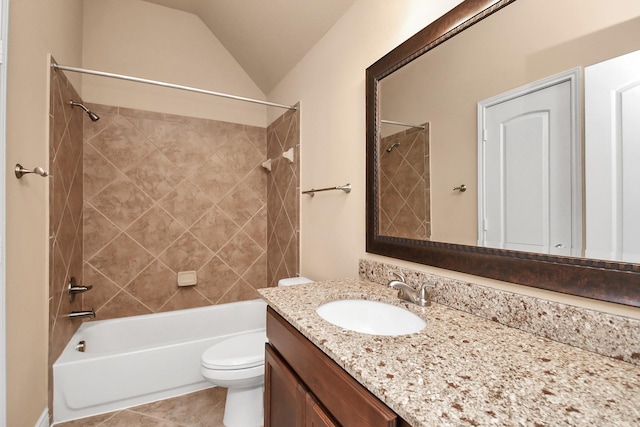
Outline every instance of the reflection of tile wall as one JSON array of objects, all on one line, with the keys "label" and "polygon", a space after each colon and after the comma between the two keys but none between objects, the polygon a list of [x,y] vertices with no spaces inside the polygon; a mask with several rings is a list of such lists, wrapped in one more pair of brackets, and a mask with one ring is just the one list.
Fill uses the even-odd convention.
[{"label": "reflection of tile wall", "polygon": [[[383,235],[422,240],[428,240],[431,235],[430,210],[430,177],[429,154],[429,124],[427,123],[424,130],[414,128],[383,138],[380,144],[380,212],[379,233]],[[385,151],[394,144],[398,144],[389,152]]]},{"label": "reflection of tile wall", "polygon": [[[85,282],[95,287],[85,295],[84,306],[95,308],[98,320],[259,298],[255,289],[266,286],[266,171],[259,166],[266,156],[266,132],[264,128],[100,105],[90,106],[101,118],[98,122],[86,124],[84,130],[84,266]],[[177,287],[177,272],[197,270],[198,284],[193,287]]]},{"label": "reflection of tile wall", "polygon": [[[49,378],[51,379],[51,366],[80,324],[80,320],[72,320],[65,316],[71,311],[81,309],[81,298],[77,298],[73,305],[69,302],[66,291],[69,276],[75,276],[80,283],[82,279],[83,228],[82,215],[83,174],[82,153],[82,133],[84,113],[77,108],[73,109],[68,103],[71,99],[82,101],[62,71],[51,70],[50,83],[50,100],[49,171],[53,176],[49,181],[50,238],[49,257]],[[24,165],[31,168],[35,165]],[[49,394],[51,396],[51,380]]]},{"label": "reflection of tile wall", "polygon": [[[267,129],[267,144],[268,158],[273,159],[272,166],[272,172],[268,175],[267,194],[268,204],[267,223],[267,251],[268,257],[267,282],[269,286],[276,286],[278,279],[299,276],[299,159],[300,148],[299,129],[299,110],[289,110],[269,125]],[[294,163],[282,158],[282,152],[294,147]]]}]

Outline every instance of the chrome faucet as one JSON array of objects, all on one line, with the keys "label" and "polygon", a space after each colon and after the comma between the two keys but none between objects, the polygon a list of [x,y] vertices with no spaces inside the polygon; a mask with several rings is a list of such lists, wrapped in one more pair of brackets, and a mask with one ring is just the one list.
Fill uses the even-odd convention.
[{"label": "chrome faucet", "polygon": [[397,298],[423,307],[427,307],[431,305],[431,301],[430,296],[427,290],[429,288],[435,288],[435,286],[431,284],[425,283],[421,286],[419,290],[416,290],[406,283],[405,278],[402,274],[394,272],[392,273],[400,280],[392,280],[387,284],[390,287],[398,290]]},{"label": "chrome faucet", "polygon": [[77,311],[71,311],[68,317],[72,319],[77,318],[85,318],[87,317],[94,318],[96,317],[95,313],[93,309],[89,309],[91,310]]}]

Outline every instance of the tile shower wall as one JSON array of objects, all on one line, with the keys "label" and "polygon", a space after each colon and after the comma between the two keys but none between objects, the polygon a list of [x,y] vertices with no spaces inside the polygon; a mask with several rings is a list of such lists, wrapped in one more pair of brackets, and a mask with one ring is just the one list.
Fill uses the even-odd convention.
[{"label": "tile shower wall", "polygon": [[381,204],[379,229],[381,235],[400,237],[421,240],[429,240],[431,235],[430,210],[430,174],[429,151],[429,123],[422,129],[414,128],[382,138],[380,145],[380,186]]},{"label": "tile shower wall", "polygon": [[[267,155],[266,132],[264,128],[100,105],[90,105],[101,118],[98,122],[84,124],[84,280],[95,288],[85,294],[84,307],[94,307],[98,320],[195,307],[258,298],[256,289],[267,285],[267,172],[260,165]],[[181,271],[196,271],[198,284],[190,287],[177,287],[177,273]]]},{"label": "tile shower wall", "polygon": [[62,71],[51,69],[49,119],[50,126],[49,143],[49,172],[53,175],[49,180],[49,233],[50,237],[49,246],[49,361],[48,366],[50,380],[52,365],[80,324],[79,320],[72,320],[65,316],[71,311],[81,309],[81,297],[72,303],[68,300],[67,289],[69,277],[74,276],[82,282],[83,224],[82,218],[83,212],[82,203],[83,191],[82,134],[84,114],[81,110],[72,108],[69,104],[69,100],[82,101]]},{"label": "tile shower wall", "polygon": [[[272,170],[267,179],[267,197],[268,201],[267,226],[267,254],[268,258],[267,281],[269,286],[276,286],[279,279],[289,277],[299,276],[299,197],[300,193],[299,162],[300,147],[299,128],[299,110],[289,110],[267,127],[267,157],[272,160]],[[282,153],[290,148],[294,148],[294,162],[292,163],[282,157]]]}]

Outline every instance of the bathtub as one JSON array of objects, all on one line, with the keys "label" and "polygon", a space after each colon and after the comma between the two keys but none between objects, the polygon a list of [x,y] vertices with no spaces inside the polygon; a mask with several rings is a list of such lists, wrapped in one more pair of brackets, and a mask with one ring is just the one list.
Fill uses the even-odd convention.
[{"label": "bathtub", "polygon": [[[204,389],[213,386],[200,375],[200,357],[204,350],[218,341],[230,336],[265,329],[266,303],[260,299],[170,312],[90,322],[82,324],[53,366],[53,418],[56,423],[104,413]],[[85,352],[74,349],[81,341],[85,341]]]}]

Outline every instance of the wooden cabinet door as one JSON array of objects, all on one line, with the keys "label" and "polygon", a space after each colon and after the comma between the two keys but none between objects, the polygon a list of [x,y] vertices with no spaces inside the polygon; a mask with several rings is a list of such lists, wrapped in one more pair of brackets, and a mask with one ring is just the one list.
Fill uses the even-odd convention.
[{"label": "wooden cabinet door", "polygon": [[306,391],[286,364],[275,352],[268,343],[265,347],[265,381],[264,406],[265,410],[264,423],[264,427],[300,427],[304,425]]},{"label": "wooden cabinet door", "polygon": [[311,394],[307,393],[306,395],[305,416],[305,427],[340,427],[325,410],[314,398]]},{"label": "wooden cabinet door", "polygon": [[[295,376],[322,405],[338,425],[349,427],[397,427],[401,420],[394,412],[360,384],[270,307],[267,307],[267,335],[270,344],[284,365],[290,370],[289,374]],[[280,427],[285,425],[274,424],[273,427]]]}]

